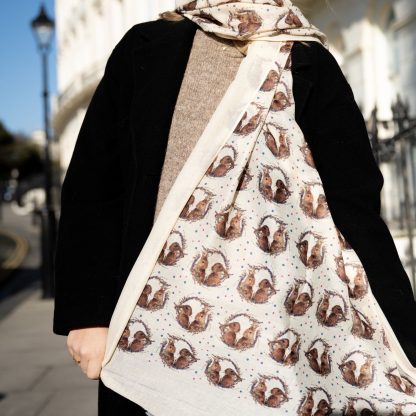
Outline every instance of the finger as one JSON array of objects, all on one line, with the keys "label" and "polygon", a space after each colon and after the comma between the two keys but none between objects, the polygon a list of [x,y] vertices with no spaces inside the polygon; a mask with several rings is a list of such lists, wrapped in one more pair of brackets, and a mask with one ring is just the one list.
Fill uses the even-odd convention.
[{"label": "finger", "polygon": [[79,354],[77,354],[73,348],[68,348],[69,355],[70,355],[74,362],[77,362],[75,363],[80,364],[81,359]]},{"label": "finger", "polygon": [[85,357],[81,357],[81,359],[79,365],[84,374],[87,374],[89,359]]},{"label": "finger", "polygon": [[72,343],[69,338],[68,336],[66,344],[67,348],[68,351],[71,356],[73,356],[75,352],[73,348]]},{"label": "finger", "polygon": [[72,348],[69,349],[69,352],[73,360],[80,364],[81,360],[82,360],[82,356],[77,349],[76,349],[72,347]]},{"label": "finger", "polygon": [[94,380],[98,379],[101,371],[101,363],[99,360],[95,359],[89,361],[87,371],[87,377]]},{"label": "finger", "polygon": [[73,349],[69,347],[67,349],[70,356],[73,357],[74,357],[75,353]]},{"label": "finger", "polygon": [[67,342],[67,348],[71,356],[78,361],[80,360],[80,358],[82,355],[80,351],[80,347],[78,342],[74,342],[74,341],[73,337],[69,336],[68,335]]}]

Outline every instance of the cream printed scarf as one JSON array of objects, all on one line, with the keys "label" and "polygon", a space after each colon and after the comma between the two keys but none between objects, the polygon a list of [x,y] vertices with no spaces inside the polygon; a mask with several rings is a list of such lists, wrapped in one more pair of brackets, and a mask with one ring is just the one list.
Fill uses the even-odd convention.
[{"label": "cream printed scarf", "polygon": [[177,11],[198,24],[203,30],[237,40],[249,40],[248,48],[237,74],[177,178],[129,275],[111,320],[101,378],[105,385],[140,405],[156,416],[191,416],[224,415],[231,416],[359,414],[416,415],[416,370],[408,360],[374,296],[359,258],[335,225],[326,201],[324,190],[309,147],[296,121],[291,68],[291,49],[294,41],[313,40],[328,48],[326,36],[307,21],[301,11],[287,0],[218,1],[177,1]]}]

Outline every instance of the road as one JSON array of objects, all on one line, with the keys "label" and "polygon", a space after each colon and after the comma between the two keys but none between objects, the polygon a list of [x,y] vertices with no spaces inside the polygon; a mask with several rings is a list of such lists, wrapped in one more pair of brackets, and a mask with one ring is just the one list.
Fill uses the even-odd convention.
[{"label": "road", "polygon": [[17,217],[7,205],[3,207],[0,225],[0,232],[13,233],[27,242],[27,252],[22,263],[0,287],[0,416],[97,416],[97,381],[89,380],[71,359],[66,348],[66,337],[56,335],[52,333],[53,300],[42,299],[40,280],[41,274],[39,269],[40,263],[39,236],[38,226],[33,224],[30,216]]}]

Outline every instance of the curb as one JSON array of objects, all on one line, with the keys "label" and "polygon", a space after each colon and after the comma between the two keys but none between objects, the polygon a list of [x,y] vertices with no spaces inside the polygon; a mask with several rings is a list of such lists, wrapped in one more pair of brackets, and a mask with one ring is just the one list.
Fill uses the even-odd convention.
[{"label": "curb", "polygon": [[18,268],[22,263],[28,252],[29,245],[27,240],[14,232],[8,231],[1,229],[0,234],[14,241],[15,245],[15,248],[10,256],[0,264],[0,281],[4,280],[10,273]]}]

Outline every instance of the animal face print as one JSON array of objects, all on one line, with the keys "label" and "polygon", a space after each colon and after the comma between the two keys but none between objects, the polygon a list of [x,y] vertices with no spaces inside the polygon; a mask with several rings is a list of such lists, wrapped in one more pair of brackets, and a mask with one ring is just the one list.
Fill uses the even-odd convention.
[{"label": "animal face print", "polygon": [[270,215],[268,215],[263,218],[261,218],[259,226],[255,228],[254,233],[256,237],[256,241],[259,248],[266,253],[275,256],[281,253],[286,250],[288,242],[288,234],[285,228],[286,224],[279,219]]},{"label": "animal face print", "polygon": [[302,153],[305,163],[309,166],[315,169],[316,168],[315,163],[313,159],[313,156],[309,147],[307,143],[304,144],[300,146],[298,146]]},{"label": "animal face print", "polygon": [[234,162],[238,155],[236,148],[232,146],[225,145],[221,150],[221,152],[216,157],[209,167],[206,173],[211,176],[218,177],[222,177],[228,174],[229,171],[234,168]]},{"label": "animal face print", "polygon": [[286,158],[290,156],[290,142],[284,129],[280,126],[275,125],[271,123],[265,126],[266,131],[264,132],[265,140],[266,145],[270,151],[275,157],[279,159]]},{"label": "animal face print", "polygon": [[308,415],[328,415],[332,413],[332,400],[330,395],[325,389],[321,388],[309,388],[307,393],[303,398],[297,410],[297,414],[301,416]]},{"label": "animal face print", "polygon": [[[184,251],[185,246],[184,239],[183,235],[179,232],[171,233],[170,238],[165,242],[161,252],[160,253],[158,259],[159,263],[167,266],[171,266],[175,265],[180,258],[184,256]],[[170,242],[167,241],[170,240]]]},{"label": "animal face print", "polygon": [[378,415],[375,406],[369,400],[358,397],[350,397],[347,401],[343,409],[343,415],[350,415],[357,414],[356,408],[361,409],[361,414],[366,415]]},{"label": "animal face print", "polygon": [[311,344],[307,350],[306,349],[305,355],[308,361],[310,368],[316,372],[316,373],[324,376],[329,374],[332,370],[331,369],[331,356],[329,353],[331,346],[321,338],[316,338]]},{"label": "animal face print", "polygon": [[193,333],[198,332],[204,331],[207,327],[208,323],[211,319],[211,315],[210,311],[212,306],[207,303],[203,300],[196,297],[186,297],[174,306],[177,314],[176,318],[178,323],[184,328]]},{"label": "animal face print", "polygon": [[324,192],[321,183],[306,183],[304,187],[301,191],[300,200],[300,206],[304,213],[309,216],[313,218],[320,219],[325,217],[329,215],[329,211]]},{"label": "animal face print", "polygon": [[335,292],[331,291],[325,289],[324,293],[318,304],[316,312],[316,316],[319,323],[325,326],[332,327],[338,325],[339,323],[347,320],[347,304],[343,297],[339,294]]},{"label": "animal face print", "polygon": [[229,277],[228,267],[229,269],[229,262],[225,256],[221,251],[212,249],[206,249],[204,248],[201,253],[197,255],[191,267],[191,273],[195,280],[197,282],[202,285],[211,286],[217,286],[221,285],[223,281]]},{"label": "animal face print", "polygon": [[282,379],[277,376],[272,376],[260,375],[258,379],[253,382],[251,390],[251,394],[255,401],[261,405],[268,407],[276,408],[281,407],[282,404],[288,401],[288,390],[287,386]]},{"label": "animal face print", "polygon": [[[299,237],[298,241],[296,244],[299,253],[299,257],[302,262],[306,267],[314,269],[320,266],[324,259],[324,255],[326,250],[323,244],[323,237],[309,230],[303,232]],[[312,241],[312,244],[309,242]]]},{"label": "animal face print", "polygon": [[136,352],[143,351],[145,347],[151,343],[151,334],[150,330],[146,324],[142,321],[138,319],[130,319],[128,324],[124,330],[118,345],[120,349],[126,352]]},{"label": "animal face print", "polygon": [[292,366],[296,364],[299,360],[299,352],[300,348],[301,340],[300,334],[292,330],[288,329],[278,334],[273,340],[269,341],[270,355],[276,362],[283,364],[287,366]]},{"label": "animal face print", "polygon": [[407,377],[401,374],[400,374],[399,370],[395,367],[388,370],[385,374],[391,386],[397,391],[405,393],[406,395],[414,397],[415,395],[415,384]]},{"label": "animal face print", "polygon": [[162,343],[160,350],[159,355],[162,361],[166,366],[171,367],[175,369],[182,370],[187,368],[198,360],[196,357],[194,348],[185,340],[178,337],[169,335],[167,340]]},{"label": "animal face print", "polygon": [[374,381],[374,364],[372,358],[369,354],[364,353],[360,351],[353,351],[346,356],[338,366],[340,370],[345,381],[351,384],[360,388],[364,388]]},{"label": "animal face print", "polygon": [[[237,413],[243,416],[296,415],[300,416],[410,414],[416,412],[415,383],[399,366],[395,356],[397,350],[379,314],[364,268],[353,248],[334,223],[326,198],[324,188],[310,149],[295,119],[290,53],[294,41],[284,41],[276,46],[249,105],[239,109],[239,119],[229,127],[228,135],[206,163],[197,185],[178,209],[179,216],[168,233],[141,293],[136,293],[128,322],[122,323],[118,345],[103,373],[112,386],[144,403],[143,391],[162,398],[166,406],[156,413],[170,413],[204,415],[200,408],[209,408],[213,414]],[[181,10],[204,28],[218,28],[218,21],[225,25],[217,30],[239,38],[274,30],[282,31],[300,27],[305,19],[289,1],[254,0],[247,2],[199,0],[183,3]],[[271,20],[265,9],[279,7]],[[125,293],[119,300],[121,305],[128,298]],[[178,398],[186,397],[177,409]]]},{"label": "animal face print", "polygon": [[[291,193],[288,188],[288,178],[286,174],[279,168],[274,167],[270,166],[264,166],[262,174],[260,177],[259,190],[260,192],[267,200],[276,202],[277,203],[285,203],[288,199]],[[272,179],[272,172],[274,177],[278,179]]]},{"label": "animal face print", "polygon": [[299,280],[295,279],[293,286],[289,290],[286,298],[284,304],[289,315],[300,316],[305,314],[307,310],[311,307],[312,303],[313,292],[313,288],[310,283],[305,280]]},{"label": "animal face print", "polygon": [[213,195],[209,190],[199,187],[198,187],[190,197],[180,213],[180,217],[191,221],[199,220],[203,218],[207,213],[211,206],[210,202]]},{"label": "animal face print", "polygon": [[266,303],[277,292],[276,285],[276,281],[275,277],[269,268],[262,266],[250,266],[247,272],[243,274],[238,285],[238,291],[242,297],[244,299],[249,302],[256,303]]},{"label": "animal face print", "polygon": [[240,371],[237,365],[232,361],[224,357],[215,356],[209,360],[206,367],[205,373],[209,382],[217,386],[224,388],[233,388],[237,383],[241,382]]},{"label": "animal face print", "polygon": [[290,104],[293,97],[291,97],[289,91],[276,91],[276,92],[273,98],[271,107],[271,111],[282,111],[286,109]]},{"label": "animal face print", "polygon": [[228,346],[240,350],[244,350],[253,347],[259,334],[259,321],[247,314],[237,314],[228,318],[224,324],[220,324],[221,338],[224,343]]},{"label": "animal face print", "polygon": [[276,86],[279,79],[279,75],[277,71],[275,70],[271,70],[268,75],[266,79],[261,87],[261,91],[263,91],[267,92],[275,89]]},{"label": "animal face print", "polygon": [[219,236],[228,239],[233,239],[238,238],[242,234],[245,222],[243,215],[244,210],[240,209],[235,205],[228,204],[224,209],[219,212],[215,214],[216,222],[215,230]]},{"label": "animal face print", "polygon": [[169,284],[159,277],[155,276],[151,276],[148,280],[148,282],[145,286],[137,302],[137,306],[150,310],[156,310],[162,308],[168,298],[168,292]]},{"label": "animal face print", "polygon": [[375,330],[368,318],[363,314],[356,309],[357,308],[352,307],[352,319],[353,321],[352,326],[351,333],[359,337],[368,339],[372,339],[373,334]]},{"label": "animal face print", "polygon": [[247,135],[255,131],[259,125],[264,115],[266,109],[255,103],[253,103],[250,109],[250,113],[246,111],[234,130],[234,134],[243,135]]}]

